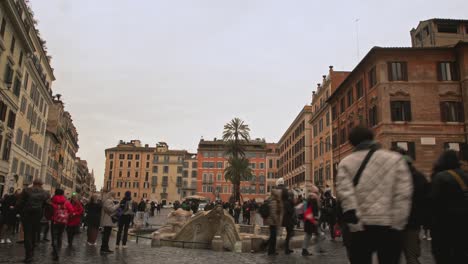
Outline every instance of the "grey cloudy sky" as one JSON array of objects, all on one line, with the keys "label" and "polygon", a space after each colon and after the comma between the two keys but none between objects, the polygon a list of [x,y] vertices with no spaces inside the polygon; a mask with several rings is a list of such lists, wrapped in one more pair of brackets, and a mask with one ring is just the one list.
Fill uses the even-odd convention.
[{"label": "grey cloudy sky", "polygon": [[259,0],[30,0],[39,23],[38,27],[46,41],[57,79],[53,85],[54,92],[62,94],[67,108],[71,113],[79,133],[79,156],[87,160],[95,172],[97,186],[102,186],[104,167],[104,149],[115,146],[119,140],[139,139],[151,145],[164,140],[173,148],[195,151],[201,135],[206,139],[221,136],[224,123],[237,116],[245,120],[250,125],[252,137],[260,137],[276,143],[303,106],[311,102],[311,93],[332,64],[336,70],[351,70],[358,63],[355,21],[359,17],[359,51],[361,59],[372,46],[410,46],[409,30],[420,21],[435,17],[467,19],[468,0],[398,0],[388,1],[368,0],[324,1],[302,0],[283,1]]}]

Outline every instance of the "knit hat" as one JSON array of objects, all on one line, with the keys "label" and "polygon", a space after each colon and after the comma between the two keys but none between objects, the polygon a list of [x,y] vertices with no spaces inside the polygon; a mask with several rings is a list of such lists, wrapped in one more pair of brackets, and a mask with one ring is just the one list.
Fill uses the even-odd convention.
[{"label": "knit hat", "polygon": [[284,185],[284,179],[283,178],[279,178],[278,180],[277,178],[276,185],[277,186]]}]

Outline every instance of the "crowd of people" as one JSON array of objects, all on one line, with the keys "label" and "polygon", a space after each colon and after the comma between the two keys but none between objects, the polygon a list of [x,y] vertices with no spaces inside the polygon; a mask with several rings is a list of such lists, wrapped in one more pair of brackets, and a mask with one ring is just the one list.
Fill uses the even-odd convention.
[{"label": "crowd of people", "polygon": [[372,264],[372,254],[376,253],[381,264],[398,264],[403,254],[408,264],[418,264],[421,253],[420,242],[422,226],[424,230],[423,239],[432,240],[432,253],[437,264],[457,264],[468,263],[468,244],[465,239],[468,235],[468,176],[462,168],[457,152],[450,150],[445,151],[435,163],[430,180],[416,168],[406,150],[396,147],[389,150],[384,149],[376,142],[372,131],[364,127],[356,127],[349,133],[349,139],[355,150],[339,163],[336,188],[337,200],[328,188],[324,192],[313,186],[309,186],[306,198],[297,197],[285,186],[282,178],[278,179],[276,188],[272,190],[270,198],[265,202],[268,206],[261,206],[261,213],[270,227],[270,237],[268,241],[268,255],[276,255],[276,240],[278,227],[285,227],[287,234],[285,240],[285,254],[293,253],[288,244],[293,233],[294,219],[302,219],[305,233],[302,252],[303,257],[313,254],[308,251],[311,236],[315,235],[317,251],[322,254],[321,238],[324,229],[329,228],[331,241],[337,236],[342,236],[350,264]]},{"label": "crowd of people", "polygon": [[[444,152],[434,164],[432,175],[428,178],[414,166],[411,157],[401,148],[384,149],[375,141],[372,131],[364,127],[356,127],[349,133],[349,139],[355,150],[340,162],[336,179],[336,198],[328,186],[323,190],[311,185],[307,186],[307,191],[302,196],[287,188],[283,178],[278,178],[269,198],[259,204],[253,199],[243,203],[216,201],[207,203],[203,209],[208,211],[220,205],[233,216],[236,223],[255,224],[257,214],[263,218],[263,224],[269,226],[270,234],[266,247],[269,255],[277,255],[277,239],[279,228],[284,227],[286,231],[284,254],[291,254],[290,240],[294,235],[294,228],[303,227],[305,233],[302,248],[302,255],[306,257],[314,254],[308,250],[313,237],[318,255],[324,253],[322,243],[327,229],[331,240],[342,237],[350,264],[372,264],[372,255],[376,253],[381,264],[398,264],[403,254],[408,264],[419,264],[421,227],[425,230],[422,237],[432,241],[432,253],[437,264],[468,264],[468,245],[465,240],[468,235],[468,176],[462,168],[457,152],[448,150]],[[21,229],[24,235],[25,263],[32,262],[34,255],[34,250],[39,242],[47,242],[50,229],[53,260],[58,261],[64,232],[67,237],[68,247],[73,247],[74,239],[82,224],[87,227],[87,244],[96,247],[98,234],[102,232],[100,249],[103,254],[113,253],[108,241],[113,228],[117,228],[115,249],[127,247],[129,227],[135,224],[135,219],[141,219],[145,224],[145,218],[161,213],[162,204],[142,200],[138,203],[133,200],[129,190],[119,202],[112,191],[106,193],[101,197],[94,195],[88,200],[81,199],[75,192],[67,199],[62,189],[56,189],[52,197],[44,190],[40,179],[34,179],[32,186],[16,193],[12,187],[0,201],[0,244],[12,243],[14,234]],[[196,214],[200,207],[200,201],[174,202],[173,208],[191,211]]]}]

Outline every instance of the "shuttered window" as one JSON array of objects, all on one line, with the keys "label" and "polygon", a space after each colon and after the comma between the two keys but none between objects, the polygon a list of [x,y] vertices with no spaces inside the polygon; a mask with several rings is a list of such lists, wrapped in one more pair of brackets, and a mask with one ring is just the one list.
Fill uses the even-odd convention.
[{"label": "shuttered window", "polygon": [[391,101],[391,117],[392,121],[411,121],[412,117],[411,112],[411,102],[409,101]]},{"label": "shuttered window", "polygon": [[450,101],[446,101],[444,102],[440,102],[441,120],[443,122],[463,122],[464,116],[463,110],[463,106],[461,102]]},{"label": "shuttered window", "polygon": [[388,77],[389,81],[408,81],[407,68],[407,63],[405,62],[388,62]]}]

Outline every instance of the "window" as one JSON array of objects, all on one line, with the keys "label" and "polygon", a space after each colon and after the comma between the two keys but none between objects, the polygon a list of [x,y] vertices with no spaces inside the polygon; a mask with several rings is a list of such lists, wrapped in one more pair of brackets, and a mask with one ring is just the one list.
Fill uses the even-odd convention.
[{"label": "window", "polygon": [[460,143],[456,142],[445,142],[444,145],[444,150],[452,150],[458,152],[460,151]]},{"label": "window", "polygon": [[345,144],[347,140],[346,139],[346,129],[344,128],[342,128],[340,132],[340,144]]},{"label": "window", "polygon": [[15,41],[16,43],[15,37],[12,37],[11,46],[10,47],[10,51],[13,55],[14,54],[15,46]]},{"label": "window", "polygon": [[16,113],[14,113],[14,112],[10,110],[9,113],[7,126],[12,129],[14,129],[15,125],[16,117]]},{"label": "window", "polygon": [[119,163],[119,167],[122,168],[123,166],[123,161],[120,161]]},{"label": "window", "polygon": [[182,166],[178,166],[177,169],[177,173],[182,173],[183,169],[183,167]]},{"label": "window", "polygon": [[328,135],[325,140],[325,152],[328,152],[330,149],[331,144],[330,142],[330,138]]},{"label": "window", "polygon": [[217,181],[222,181],[222,175],[223,174],[219,173],[217,175]]},{"label": "window", "polygon": [[273,161],[271,158],[269,161],[269,167],[267,168],[272,169],[273,167]]},{"label": "window", "polygon": [[447,101],[445,102],[440,102],[441,120],[443,122],[463,122],[464,117],[463,110],[463,106],[461,102]]},{"label": "window", "polygon": [[392,148],[398,147],[406,151],[407,151],[408,155],[414,160],[416,160],[415,142],[392,142]]},{"label": "window", "polygon": [[130,168],[131,166],[131,161],[128,161],[128,163],[127,167]]},{"label": "window", "polygon": [[340,106],[341,110],[340,108],[340,113],[344,113],[346,109],[346,105],[345,98],[343,97],[340,102]]},{"label": "window", "polygon": [[137,160],[136,164],[136,168],[139,168],[139,162]]},{"label": "window", "polygon": [[19,66],[21,67],[22,66],[23,58],[23,53],[21,50],[19,58]]},{"label": "window", "polygon": [[316,123],[313,127],[313,135],[316,136],[318,135],[318,126]]},{"label": "window", "polygon": [[127,177],[130,177],[130,171],[127,171]]},{"label": "window", "polygon": [[125,155],[123,154],[119,154],[119,159],[125,159]]},{"label": "window", "polygon": [[318,145],[315,145],[314,148],[314,159],[317,159],[319,155],[318,154]]},{"label": "window", "polygon": [[391,101],[391,117],[392,121],[411,121],[411,105],[410,101]]},{"label": "window", "polygon": [[217,168],[223,168],[223,162],[217,162]]},{"label": "window", "polygon": [[197,168],[197,162],[193,162],[192,164],[192,168]]},{"label": "window", "polygon": [[439,62],[438,65],[438,80],[441,81],[451,81],[458,80],[458,77],[456,71],[456,67],[454,62]]},{"label": "window", "polygon": [[333,106],[332,106],[331,110],[332,116],[332,120],[336,120],[337,116],[337,112],[336,105],[335,105]]},{"label": "window", "polygon": [[0,120],[3,122],[5,122],[6,118],[7,110],[7,105],[2,101],[0,101]]},{"label": "window", "polygon": [[133,154],[128,154],[127,157],[127,159],[132,160],[133,158]]},{"label": "window", "polygon": [[329,110],[326,114],[326,126],[328,127],[330,124],[330,114]]},{"label": "window", "polygon": [[351,106],[353,103],[354,98],[353,97],[353,90],[351,89],[347,92],[347,96],[348,106]]},{"label": "window", "polygon": [[197,178],[197,171],[193,170],[195,171],[192,171],[191,176],[193,178]]},{"label": "window", "polygon": [[122,171],[119,171],[119,177],[122,177]]},{"label": "window", "polygon": [[319,155],[321,156],[324,152],[324,144],[322,140],[320,140],[319,149]]},{"label": "window", "polygon": [[16,141],[15,143],[20,146],[21,146],[23,134],[23,132],[21,128],[18,128],[17,130],[16,137]]},{"label": "window", "polygon": [[5,145],[3,151],[2,160],[7,161],[9,160],[11,147],[11,140],[7,138],[6,140],[5,138]]},{"label": "window", "polygon": [[356,85],[356,91],[357,99],[359,99],[363,97],[363,85],[362,80],[361,80],[357,82]]},{"label": "window", "polygon": [[149,172],[145,172],[145,181],[148,182],[149,178]]},{"label": "window", "polygon": [[377,110],[377,106],[375,105],[369,109],[369,126],[372,127],[376,126],[378,122]]},{"label": "window", "polygon": [[150,165],[150,163],[148,162],[146,162],[146,168],[148,169]]},{"label": "window", "polygon": [[135,177],[138,178],[139,177],[139,173],[137,172],[135,172]]},{"label": "window", "polygon": [[406,81],[408,80],[407,71],[407,63],[405,62],[389,62],[388,65],[388,76],[389,81]]},{"label": "window", "polygon": [[158,183],[157,178],[157,176],[152,176],[152,180],[151,185],[153,186],[157,186],[157,181]]},{"label": "window", "polygon": [[140,155],[138,154],[136,154],[135,157],[136,160],[139,160],[140,159]]},{"label": "window", "polygon": [[6,22],[5,18],[2,18],[0,29],[0,34],[1,38],[4,38],[6,26]]},{"label": "window", "polygon": [[259,167],[260,169],[264,169],[265,167],[265,165],[262,161],[260,164],[259,162]]},{"label": "window", "polygon": [[21,100],[20,111],[23,114],[25,114],[27,105],[26,98],[23,96]]},{"label": "window", "polygon": [[13,89],[13,94],[17,97],[19,97],[20,96],[21,82],[19,78],[17,77],[16,77],[14,82]]},{"label": "window", "polygon": [[323,130],[323,119],[322,117],[319,121],[319,132],[320,134]]},{"label": "window", "polygon": [[169,166],[164,166],[163,169],[163,173],[169,173]]},{"label": "window", "polygon": [[[377,83],[376,70],[375,65],[368,73],[368,78],[369,88],[370,88],[374,87]],[[362,86],[362,81],[361,84]]]},{"label": "window", "polygon": [[437,27],[439,33],[454,33],[454,34],[458,33],[458,25],[456,24],[438,24]]},{"label": "window", "polygon": [[4,78],[4,82],[7,84],[11,85],[13,80],[13,75],[14,73],[12,68],[10,64],[8,62],[5,69]]},{"label": "window", "polygon": [[154,173],[158,173],[158,166],[153,166],[152,172]]}]

